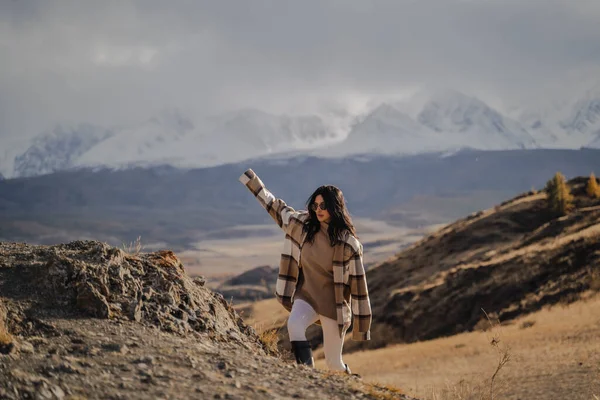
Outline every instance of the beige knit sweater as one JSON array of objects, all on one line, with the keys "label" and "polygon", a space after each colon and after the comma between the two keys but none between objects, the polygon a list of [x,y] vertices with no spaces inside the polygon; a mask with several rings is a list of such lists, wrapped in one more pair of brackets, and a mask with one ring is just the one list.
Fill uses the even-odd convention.
[{"label": "beige knit sweater", "polygon": [[[333,258],[334,248],[331,246],[327,230],[329,225],[325,222],[321,222],[321,230],[315,234],[313,243],[306,242],[302,245],[300,272],[299,280],[294,298],[303,300],[310,304],[318,314],[336,320],[337,314],[334,285],[333,266]],[[347,301],[349,301],[349,290],[348,295]]]}]

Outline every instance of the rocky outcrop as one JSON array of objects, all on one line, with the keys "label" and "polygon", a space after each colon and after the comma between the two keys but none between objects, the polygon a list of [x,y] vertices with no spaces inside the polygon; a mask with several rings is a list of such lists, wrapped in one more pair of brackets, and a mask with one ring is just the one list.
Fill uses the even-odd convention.
[{"label": "rocky outcrop", "polygon": [[180,334],[195,332],[206,332],[240,338],[244,337],[247,342],[259,343],[252,329],[244,325],[241,319],[223,297],[203,287],[203,283],[188,277],[180,260],[170,251],[132,255],[103,243],[92,241],[76,241],[71,243],[54,246],[36,246],[0,244],[0,258],[4,267],[9,269],[2,291],[30,294],[29,300],[41,307],[49,308],[58,307],[76,310],[91,317],[125,319],[156,326],[165,331]]},{"label": "rocky outcrop", "polygon": [[169,250],[146,254],[131,254],[97,241],[78,241],[54,246],[37,246],[15,243],[0,243],[0,334],[3,321],[11,342],[0,344],[0,399],[71,399],[224,398],[234,399],[309,398],[345,399],[354,398],[409,398],[389,388],[362,382],[355,377],[329,374],[295,364],[288,353],[273,357],[254,330],[245,325],[228,302],[205,287],[203,279],[191,279],[176,255]]}]

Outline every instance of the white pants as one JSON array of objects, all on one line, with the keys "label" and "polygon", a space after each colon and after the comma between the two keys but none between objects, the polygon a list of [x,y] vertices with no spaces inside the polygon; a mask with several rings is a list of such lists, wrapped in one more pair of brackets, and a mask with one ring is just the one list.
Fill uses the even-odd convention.
[{"label": "white pants", "polygon": [[293,303],[292,309],[287,324],[290,341],[306,341],[306,329],[318,320],[320,320],[323,332],[324,352],[327,365],[330,370],[334,370],[345,371],[345,365],[342,360],[343,339],[345,332],[340,336],[337,321],[320,315],[306,302],[300,299],[296,299]]}]

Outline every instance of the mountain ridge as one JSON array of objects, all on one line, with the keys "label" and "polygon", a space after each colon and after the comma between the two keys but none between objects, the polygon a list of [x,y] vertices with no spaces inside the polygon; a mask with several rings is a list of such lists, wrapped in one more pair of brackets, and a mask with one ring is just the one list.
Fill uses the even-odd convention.
[{"label": "mountain ridge", "polygon": [[[24,151],[5,151],[0,162],[1,172],[6,177],[33,176],[72,168],[109,166],[115,168],[127,168],[138,165],[148,166],[166,164],[184,168],[194,168],[218,165],[259,157],[299,153],[323,156],[344,157],[367,152],[377,154],[415,154],[433,151],[448,151],[467,146],[483,150],[500,150],[524,148],[568,148],[597,147],[600,133],[600,94],[590,90],[571,102],[565,102],[553,109],[538,111],[534,109],[500,112],[479,99],[456,91],[435,91],[411,105],[412,100],[380,102],[363,114],[354,116],[352,124],[330,117],[316,115],[273,115],[253,108],[233,111],[194,122],[179,111],[167,111],[140,124],[127,127],[95,127],[99,132],[108,132],[91,141],[84,124],[70,128],[70,135],[57,135],[52,132],[62,129],[60,125],[37,136]],[[348,127],[344,133],[339,130],[342,125]]]}]

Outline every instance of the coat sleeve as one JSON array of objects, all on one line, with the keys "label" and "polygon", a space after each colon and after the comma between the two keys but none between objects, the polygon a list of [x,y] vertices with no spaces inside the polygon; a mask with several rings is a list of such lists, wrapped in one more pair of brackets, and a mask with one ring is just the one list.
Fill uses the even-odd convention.
[{"label": "coat sleeve", "polygon": [[281,199],[276,198],[265,186],[264,184],[252,169],[248,169],[239,177],[239,181],[247,187],[254,195],[263,208],[266,210],[284,232],[289,233],[291,222],[298,220],[300,216],[307,213],[306,211],[297,211],[290,207]]},{"label": "coat sleeve", "polygon": [[351,299],[351,306],[353,317],[353,321],[352,340],[359,341],[370,340],[370,331],[372,319],[372,314],[367,284],[366,275],[363,264],[363,249],[362,244],[353,238],[353,242],[348,252],[350,256],[344,261],[348,268],[348,283],[350,287]]}]

